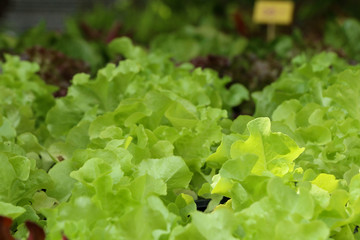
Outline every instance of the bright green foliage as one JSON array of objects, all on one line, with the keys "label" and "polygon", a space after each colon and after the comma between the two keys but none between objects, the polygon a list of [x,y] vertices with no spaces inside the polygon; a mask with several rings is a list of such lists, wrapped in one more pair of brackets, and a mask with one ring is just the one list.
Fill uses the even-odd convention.
[{"label": "bright green foliage", "polygon": [[[124,37],[113,42],[109,48],[112,53],[125,55],[127,59],[118,65],[111,64],[99,71],[95,80],[84,74],[76,75],[68,95],[55,101],[51,94],[55,89],[44,84],[36,75],[37,65],[21,61],[15,57],[8,57],[2,67],[1,82],[2,93],[1,118],[0,173],[2,181],[0,185],[1,215],[13,217],[20,230],[15,234],[21,238],[27,233],[22,230],[22,224],[26,219],[44,224],[40,212],[46,216],[50,239],[56,239],[63,231],[70,239],[94,237],[104,234],[110,238],[141,239],[165,238],[180,219],[187,221],[187,214],[195,210],[195,203],[187,198],[188,207],[180,205],[177,194],[193,187],[201,187],[208,177],[201,177],[201,169],[214,144],[220,142],[222,135],[221,120],[227,117],[227,112],[219,107],[223,106],[229,109],[247,97],[247,91],[235,84],[231,91],[242,90],[234,95],[224,88],[229,79],[218,79],[216,72],[196,70],[190,65],[176,67],[167,57],[145,53],[143,49],[136,47]],[[114,217],[114,230],[103,230],[109,219]],[[80,221],[90,211],[97,220]],[[169,204],[177,200],[177,205],[169,212],[164,204]],[[129,221],[138,226],[143,231],[128,228]],[[194,173],[198,177],[192,180]],[[95,222],[98,227],[93,229]]]},{"label": "bright green foliage", "polygon": [[[293,171],[294,167],[293,161],[302,153],[303,149],[299,148],[293,140],[284,134],[280,133],[272,133],[270,129],[271,127],[269,118],[258,118],[247,123],[247,130],[244,135],[234,135],[230,138],[226,137],[216,152],[207,159],[208,162],[217,162],[222,163],[228,159],[232,159],[223,165],[227,174],[235,173],[236,177],[241,177],[244,172],[260,175],[275,175],[282,176],[289,172]],[[240,168],[235,169],[236,165]],[[235,141],[230,143],[229,141]]]},{"label": "bright green foliage", "polygon": [[14,137],[18,134],[25,132],[34,132],[36,127],[42,125],[47,112],[54,104],[54,100],[51,94],[55,89],[52,87],[47,85],[35,74],[38,70],[38,66],[32,63],[22,61],[17,57],[6,55],[6,63],[1,64],[2,73],[0,76],[0,89],[1,93],[0,98],[0,123],[3,123],[0,128],[0,137],[4,137],[7,139]]},{"label": "bright green foliage", "polygon": [[[227,78],[223,79],[219,79],[214,71],[208,70],[204,71],[197,69],[191,72],[193,66],[185,64],[176,68],[170,60],[162,55],[146,54],[143,49],[133,46],[129,39],[125,38],[114,40],[109,46],[112,52],[122,54],[127,57],[127,60],[120,62],[118,66],[110,64],[98,72],[96,79],[92,80],[86,75],[76,75],[73,80],[73,85],[69,90],[68,96],[56,102],[56,106],[52,108],[47,116],[47,121],[51,134],[57,137],[63,136],[82,119],[89,112],[96,108],[92,113],[97,114],[101,114],[114,110],[122,100],[126,99],[123,104],[130,101],[134,98],[144,97],[152,101],[152,108],[148,111],[160,111],[159,115],[162,116],[161,110],[155,108],[164,108],[161,97],[152,97],[150,93],[152,90],[161,92],[167,95],[171,100],[179,102],[171,106],[165,115],[173,124],[186,118],[188,123],[191,124],[191,118],[198,118],[194,113],[194,108],[191,104],[200,107],[205,107],[209,106],[219,108],[223,107],[227,109],[238,104],[249,96],[246,90],[239,91],[231,98],[228,97],[229,93],[224,86],[230,80]],[[133,115],[134,120],[143,117]],[[59,115],[63,116],[66,120],[56,117]],[[179,101],[179,97],[187,99]]]},{"label": "bright green foliage", "polygon": [[[50,155],[45,146],[45,140],[48,136],[45,125],[45,117],[48,110],[55,104],[52,93],[55,89],[47,85],[35,74],[38,69],[38,65],[27,62],[21,61],[18,57],[6,56],[6,62],[1,65],[0,86],[0,181],[0,214],[8,217],[15,218],[16,224],[20,226],[26,220],[38,221],[39,218],[34,209],[40,209],[44,201],[48,201],[46,193],[40,190],[50,188],[53,183],[46,171],[55,163],[55,159]],[[51,206],[54,204],[46,204],[46,206]]]},{"label": "bright green foliage", "polygon": [[259,118],[248,123],[249,138],[245,141],[241,140],[236,141],[231,147],[230,152],[231,159],[236,159],[248,154],[254,154],[258,158],[254,166],[251,171],[251,173],[259,175],[265,175],[267,170],[276,175],[282,176],[293,170],[293,161],[302,153],[303,149],[300,149],[292,139],[285,135],[280,133],[271,133],[270,119],[266,118]]},{"label": "bright green foliage", "polygon": [[341,178],[353,166],[359,166],[358,155],[359,157],[358,144],[359,140],[357,132],[359,131],[359,87],[358,80],[360,76],[360,72],[356,66],[344,70],[344,63],[333,54],[329,53],[323,53],[304,63],[300,62],[295,65],[293,70],[283,74],[279,81],[269,86],[258,96],[257,115],[263,115],[271,117],[274,122],[273,129],[286,133],[294,139],[300,146],[305,147],[305,152],[295,161],[304,169],[310,168],[319,173],[324,172],[333,174]]},{"label": "bright green foliage", "polygon": [[[225,86],[229,79],[219,79],[214,71],[196,69],[186,64],[175,66],[165,55],[150,53],[133,45],[129,39],[121,38],[112,42],[109,47],[111,54],[121,54],[126,58],[117,65],[111,64],[100,70],[94,79],[87,75],[81,74],[75,76],[67,96],[54,100],[51,94],[53,89],[43,84],[35,74],[37,66],[9,56],[2,66],[0,88],[4,90],[0,98],[0,214],[14,219],[13,229],[17,238],[25,238],[27,233],[23,225],[26,220],[34,221],[45,227],[48,239],[61,239],[63,234],[72,239],[274,239],[356,239],[358,234],[353,234],[360,222],[360,183],[358,157],[359,112],[357,106],[359,91],[357,80],[360,74],[354,67],[341,71],[346,64],[330,53],[318,55],[308,62],[299,58],[295,59],[293,69],[283,74],[279,81],[258,94],[257,115],[262,117],[240,116],[234,120],[229,119],[227,111],[247,97],[247,91],[238,84],[227,90]],[[212,199],[204,213],[197,211],[195,201],[200,197]],[[224,204],[219,204],[224,196],[231,198]]]},{"label": "bright green foliage", "polygon": [[290,70],[284,72],[277,81],[267,87],[261,92],[254,93],[253,97],[255,98],[256,104],[256,109],[255,116],[270,116],[277,107],[286,100],[297,99],[302,103],[316,103],[321,104],[324,100],[322,94],[322,89],[327,87],[334,81],[333,77],[338,73],[344,70],[347,66],[344,60],[337,57],[335,53],[329,52],[323,52],[308,60],[304,55],[300,55],[293,59],[292,66]]}]

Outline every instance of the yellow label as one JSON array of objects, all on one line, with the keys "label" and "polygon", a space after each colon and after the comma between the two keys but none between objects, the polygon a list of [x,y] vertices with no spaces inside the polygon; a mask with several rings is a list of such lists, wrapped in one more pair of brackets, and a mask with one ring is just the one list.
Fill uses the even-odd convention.
[{"label": "yellow label", "polygon": [[276,24],[287,25],[291,24],[293,16],[294,4],[292,1],[256,1],[254,9],[253,20],[255,23],[270,24]]}]

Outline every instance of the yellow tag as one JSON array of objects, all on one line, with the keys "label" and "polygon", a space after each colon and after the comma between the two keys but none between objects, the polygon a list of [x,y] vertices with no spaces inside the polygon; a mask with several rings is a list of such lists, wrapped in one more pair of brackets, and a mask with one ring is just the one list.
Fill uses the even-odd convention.
[{"label": "yellow tag", "polygon": [[292,1],[256,1],[254,9],[253,20],[255,23],[270,24],[276,24],[287,25],[291,24],[293,16],[294,4]]}]

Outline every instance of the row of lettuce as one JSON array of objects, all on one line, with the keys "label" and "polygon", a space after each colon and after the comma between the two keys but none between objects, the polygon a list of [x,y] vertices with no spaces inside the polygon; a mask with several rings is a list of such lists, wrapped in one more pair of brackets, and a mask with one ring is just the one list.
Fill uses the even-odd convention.
[{"label": "row of lettuce", "polygon": [[[40,24],[19,35],[14,33],[0,32],[0,53],[9,53],[19,55],[24,59],[36,62],[41,66],[39,74],[48,83],[59,86],[60,90],[54,94],[58,96],[64,96],[74,74],[84,72],[94,75],[109,62],[116,62],[124,57],[120,55],[115,56],[107,50],[107,43],[117,37],[124,36],[129,36],[136,42],[140,43],[151,51],[169,55],[175,63],[191,62],[196,66],[204,68],[211,68],[219,72],[220,77],[224,75],[231,77],[233,83],[241,83],[251,92],[260,90],[277,79],[282,70],[291,59],[301,52],[305,52],[311,56],[321,51],[330,49],[337,51],[340,56],[352,63],[358,63],[359,57],[360,23],[354,19],[347,19],[342,21],[328,20],[321,23],[321,31],[313,30],[318,34],[314,34],[294,28],[289,36],[280,34],[273,42],[266,42],[262,38],[250,33],[252,28],[259,29],[248,19],[250,2],[244,5],[242,9],[232,1],[228,1],[220,6],[215,1],[206,6],[200,0],[187,5],[158,0],[149,2],[147,6],[143,8],[129,1],[119,1],[110,9],[100,6],[88,12],[68,19],[62,32],[49,31],[44,24]],[[238,113],[253,114],[253,105]],[[214,10],[219,8],[223,9],[218,16]],[[317,8],[311,4],[310,8]],[[305,6],[299,6],[300,10]]]},{"label": "row of lettuce", "polygon": [[[28,232],[24,223],[28,220],[35,222],[45,229],[48,239],[101,239],[340,239],[360,239],[357,229],[360,224],[360,139],[359,134],[360,120],[360,67],[351,66],[333,53],[322,53],[309,59],[304,55],[297,56],[276,82],[252,95],[256,102],[255,116],[242,115],[233,120],[229,117],[232,108],[250,97],[246,88],[239,84],[233,84],[228,90],[225,86],[231,78],[220,78],[214,70],[194,68],[189,62],[176,66],[167,55],[146,51],[140,47],[134,46],[128,38],[119,38],[109,44],[109,51],[127,58],[117,64],[109,64],[98,72],[93,80],[88,74],[76,74],[66,97],[55,99],[52,94],[57,88],[45,84],[36,73],[39,69],[39,65],[8,55],[1,66],[0,89],[0,215],[13,218],[12,233],[17,239],[27,239]],[[204,212],[197,211],[195,201],[200,198],[212,199]],[[219,204],[225,195],[229,200],[224,204]]]}]

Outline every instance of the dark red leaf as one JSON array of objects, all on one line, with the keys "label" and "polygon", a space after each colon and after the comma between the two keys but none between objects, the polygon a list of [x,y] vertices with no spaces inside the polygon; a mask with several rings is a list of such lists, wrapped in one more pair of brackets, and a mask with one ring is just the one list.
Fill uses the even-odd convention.
[{"label": "dark red leaf", "polygon": [[0,216],[0,239],[3,240],[15,240],[15,238],[11,236],[10,232],[10,228],[12,224],[12,219],[6,217]]},{"label": "dark red leaf", "polygon": [[72,58],[59,51],[48,48],[37,46],[33,46],[35,47],[28,48],[23,55],[24,59],[38,63],[40,65],[40,69],[37,74],[48,84],[58,86],[59,90],[53,94],[56,97],[64,97],[67,93],[67,89],[71,84],[71,80],[75,74],[83,72],[86,73],[90,73],[90,67],[85,61],[77,59]]},{"label": "dark red leaf", "polygon": [[28,240],[44,240],[45,238],[45,233],[43,229],[41,227],[34,223],[29,221],[26,221],[26,227],[27,227],[29,231],[29,235]]},{"label": "dark red leaf", "polygon": [[119,22],[115,22],[107,34],[106,39],[106,43],[110,43],[114,38],[115,40],[115,38],[120,36],[120,31],[122,27],[122,26]]},{"label": "dark red leaf", "polygon": [[80,22],[79,25],[80,28],[85,37],[86,38],[90,40],[96,40],[100,38],[101,38],[102,34],[101,31],[91,27],[90,25],[85,22]]},{"label": "dark red leaf", "polygon": [[236,11],[233,16],[233,18],[237,31],[240,35],[242,35],[246,37],[248,36],[248,30],[244,21],[242,17],[242,16],[239,11]]}]

